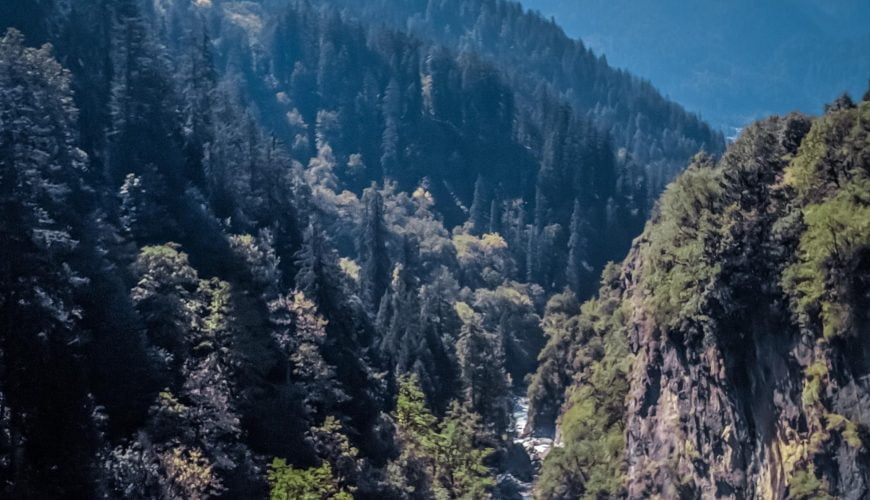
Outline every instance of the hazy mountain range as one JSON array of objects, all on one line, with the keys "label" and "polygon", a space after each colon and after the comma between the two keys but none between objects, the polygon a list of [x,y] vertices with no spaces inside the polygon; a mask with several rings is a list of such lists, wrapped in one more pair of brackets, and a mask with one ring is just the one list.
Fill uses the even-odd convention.
[{"label": "hazy mountain range", "polygon": [[605,55],[610,63],[648,79],[664,93],[731,135],[734,127],[741,127],[750,121],[771,114],[797,110],[814,113],[821,112],[821,104],[848,90],[855,94],[864,90],[870,71],[870,2],[858,0],[830,1],[814,0],[734,1],[704,0],[688,2],[673,0],[522,0],[524,5],[556,20],[569,35],[581,38],[588,47]]}]

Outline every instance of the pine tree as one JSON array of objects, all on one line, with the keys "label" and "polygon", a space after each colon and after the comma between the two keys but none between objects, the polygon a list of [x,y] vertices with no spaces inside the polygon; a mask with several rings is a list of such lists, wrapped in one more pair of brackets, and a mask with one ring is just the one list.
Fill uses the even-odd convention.
[{"label": "pine tree", "polygon": [[364,476],[367,463],[359,455],[359,450],[352,445],[340,421],[331,414],[324,419],[323,424],[310,429],[306,439],[312,446],[317,456],[328,463],[333,468],[336,484],[352,493],[357,490],[356,485],[367,480]]},{"label": "pine tree", "polygon": [[495,484],[492,472],[486,464],[486,460],[494,450],[480,446],[480,438],[485,432],[480,423],[480,417],[470,412],[460,404],[454,403],[450,408],[447,415],[440,425],[436,454],[437,470],[435,491],[436,495],[441,492],[450,498],[470,498],[478,499],[491,498],[490,491]]},{"label": "pine tree", "polygon": [[22,34],[10,28],[0,39],[0,152],[0,273],[0,392],[3,398],[1,411],[7,447],[0,451],[0,475],[7,479],[1,489],[13,497],[94,496],[88,463],[99,442],[92,416],[93,402],[86,392],[84,371],[80,363],[82,337],[82,310],[76,299],[88,281],[74,267],[94,249],[81,246],[80,236],[86,226],[79,210],[87,206],[90,190],[83,182],[88,168],[86,155],[77,147],[76,119],[79,114],[73,103],[70,74],[53,59],[50,46],[34,49],[25,47]]},{"label": "pine tree", "polygon": [[390,265],[386,247],[387,230],[384,221],[384,209],[383,198],[374,186],[365,191],[363,198],[365,209],[363,216],[363,228],[359,244],[362,269],[361,276],[362,298],[370,311],[376,311],[389,285]]},{"label": "pine tree", "polygon": [[148,245],[160,243],[177,236],[175,224],[166,209],[166,199],[167,189],[155,167],[149,164],[142,171],[140,175],[128,173],[119,191],[120,205],[120,221],[126,235],[131,239],[141,245]]},{"label": "pine tree", "polygon": [[400,180],[399,161],[399,131],[401,107],[401,91],[398,82],[393,78],[389,83],[384,93],[383,104],[383,112],[385,124],[382,140],[382,155],[380,160],[383,176],[390,179],[396,180]]},{"label": "pine tree", "polygon": [[525,278],[527,282],[538,282],[540,274],[540,265],[541,255],[539,251],[539,247],[540,233],[534,225],[527,225],[525,233],[526,233],[527,243],[525,255],[526,256],[525,265],[526,271]]},{"label": "pine tree", "polygon": [[[375,422],[378,417],[378,399],[380,395],[366,353],[372,339],[369,320],[365,313],[352,305],[346,297],[335,252],[328,245],[324,236],[312,220],[305,232],[302,248],[297,252],[295,261],[298,271],[295,279],[298,290],[314,303],[322,316],[328,321],[322,354],[326,362],[335,367],[337,380],[348,396],[342,410],[353,416],[351,423],[353,429],[361,434],[374,431]],[[383,444],[366,435],[359,445],[361,449],[383,449]]]},{"label": "pine tree", "polygon": [[292,297],[281,296],[269,303],[270,319],[273,326],[272,336],[288,360],[287,379],[288,385],[297,385],[304,396],[303,401],[308,411],[313,417],[321,416],[335,409],[336,405],[346,400],[347,396],[335,379],[335,368],[327,363],[321,354],[321,350],[326,340],[326,327],[328,323],[318,312],[315,304],[301,292],[295,292]]},{"label": "pine tree", "polygon": [[417,252],[410,237],[405,237],[403,244],[402,260],[396,264],[389,294],[391,315],[385,331],[381,349],[391,366],[399,373],[407,373],[413,364],[413,346],[420,336],[418,281],[414,273],[413,261]]},{"label": "pine tree", "polygon": [[489,226],[490,221],[489,217],[491,208],[490,203],[491,201],[487,192],[486,182],[482,176],[478,176],[474,188],[473,201],[470,210],[469,217],[469,221],[471,228],[470,233],[476,235],[484,234]]},{"label": "pine tree", "polygon": [[190,266],[187,254],[182,252],[177,244],[170,243],[165,245],[142,247],[133,268],[138,280],[131,294],[132,300],[146,327],[149,340],[165,352],[164,359],[178,366],[184,362],[187,352],[192,341],[189,328],[195,321],[190,303],[194,300],[194,295],[198,282],[198,276],[195,270]]},{"label": "pine tree", "polygon": [[503,235],[504,231],[502,224],[503,223],[502,218],[503,205],[501,200],[497,197],[494,197],[490,205],[489,218],[489,233],[499,234]]},{"label": "pine tree", "polygon": [[329,463],[325,463],[318,467],[306,469],[297,469],[289,465],[284,459],[277,458],[269,465],[268,478],[270,485],[270,500],[352,500],[352,495],[338,486],[333,476],[333,470]]},{"label": "pine tree", "polygon": [[297,289],[316,303],[318,307],[328,315],[333,312],[339,311],[342,300],[340,285],[340,272],[334,252],[329,246],[322,230],[316,222],[312,221],[304,232],[302,246],[295,256],[295,262],[298,270],[295,279]]},{"label": "pine tree", "polygon": [[444,419],[440,423],[430,411],[416,375],[400,378],[399,393],[396,408],[397,431],[400,441],[401,455],[393,464],[395,471],[392,480],[408,496],[415,498],[489,498],[489,490],[495,484],[490,470],[484,462],[494,450],[481,446],[481,438],[486,432],[479,424],[481,418],[454,401]]},{"label": "pine tree", "polygon": [[585,297],[595,286],[593,269],[590,263],[591,258],[589,254],[590,241],[589,226],[579,200],[575,200],[573,212],[571,219],[570,234],[568,245],[569,250],[567,268],[567,281],[572,290],[580,297]]},{"label": "pine tree", "polygon": [[148,163],[156,165],[170,188],[181,190],[184,186],[181,177],[183,161],[176,96],[168,70],[168,65],[156,40],[133,0],[119,0],[113,3],[112,16],[112,52],[110,56],[112,72],[110,111],[111,123],[109,129],[108,174],[110,179],[120,184],[128,173],[139,174]]},{"label": "pine tree", "polygon": [[[231,285],[216,278],[203,280],[189,264],[188,256],[174,244],[143,248],[134,267],[138,281],[132,293],[136,307],[146,320],[149,336],[164,352],[165,366],[172,371],[170,379],[179,380],[158,395],[150,411],[146,436],[140,436],[138,446],[149,449],[159,460],[158,481],[164,496],[199,497],[219,494],[225,490],[224,484],[236,474],[243,483],[251,480],[252,464],[250,454],[241,442],[241,424],[233,378],[238,372],[240,361],[236,343],[240,335],[234,320],[239,316],[234,305]],[[113,454],[114,461],[130,453],[122,447]],[[120,467],[120,463],[109,460],[110,467]]]},{"label": "pine tree", "polygon": [[436,444],[434,440],[434,432],[437,421],[434,415],[429,411],[426,401],[425,395],[420,387],[417,376],[412,374],[399,377],[399,388],[396,406],[396,419],[399,435],[403,442],[403,448],[411,453],[423,456],[429,455]]},{"label": "pine tree", "polygon": [[509,381],[504,369],[504,351],[501,340],[496,334],[487,331],[483,328],[479,315],[463,302],[457,306],[463,324],[457,344],[457,354],[466,402],[471,409],[482,417],[488,429],[498,434],[505,431],[509,423]]},{"label": "pine tree", "polygon": [[442,268],[431,283],[422,287],[420,293],[421,310],[420,315],[420,338],[415,346],[416,352],[413,372],[417,375],[434,411],[441,415],[446,411],[448,401],[457,398],[460,392],[457,388],[459,373],[455,350],[455,343],[459,336],[461,322],[453,306],[458,290],[458,284],[446,269]]},{"label": "pine tree", "polygon": [[[215,105],[218,78],[214,66],[211,41],[205,21],[201,19],[199,29],[185,37],[188,42],[181,69],[181,77],[180,94],[183,101],[183,121],[184,149],[186,169],[186,177],[199,186],[204,186],[205,178],[202,162],[205,146],[214,141],[214,118],[212,109]],[[188,12],[181,15],[190,15]]]},{"label": "pine tree", "polygon": [[432,494],[432,486],[435,470],[433,461],[434,451],[437,445],[437,420],[427,407],[425,395],[420,387],[416,376],[412,374],[398,378],[399,387],[395,413],[396,431],[401,455],[389,465],[389,481],[403,496],[413,498],[430,498]]}]

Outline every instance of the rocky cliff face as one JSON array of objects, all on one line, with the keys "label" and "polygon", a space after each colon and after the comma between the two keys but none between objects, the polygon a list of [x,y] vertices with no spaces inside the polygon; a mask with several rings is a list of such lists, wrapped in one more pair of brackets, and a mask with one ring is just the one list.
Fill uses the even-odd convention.
[{"label": "rocky cliff face", "polygon": [[[615,284],[604,284],[602,296],[619,296],[610,318],[621,316],[602,338],[626,335],[631,357],[624,408],[609,415],[624,424],[624,448],[618,462],[624,480],[618,487],[603,491],[593,480],[587,452],[564,431],[566,455],[575,456],[572,467],[560,456],[545,462],[539,493],[542,498],[605,494],[642,498],[864,498],[870,495],[870,464],[866,446],[870,421],[870,231],[870,101],[856,105],[843,98],[818,120],[799,115],[768,119],[749,128],[718,162],[702,156],[664,193],[656,214],[624,263]],[[567,363],[574,383],[567,388],[559,424],[564,430],[576,408],[586,402],[577,396],[590,379],[588,365]],[[577,360],[585,337],[576,335],[566,360]],[[589,306],[584,306],[577,321],[596,320]],[[579,485],[571,491],[559,490],[548,483]],[[607,363],[606,351],[597,362]]]}]

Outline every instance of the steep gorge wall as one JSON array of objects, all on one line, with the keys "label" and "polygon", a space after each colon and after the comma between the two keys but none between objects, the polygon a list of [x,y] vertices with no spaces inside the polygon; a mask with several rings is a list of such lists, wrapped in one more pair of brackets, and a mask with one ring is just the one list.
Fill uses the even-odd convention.
[{"label": "steep gorge wall", "polygon": [[[573,385],[567,389],[560,422],[565,438],[565,451],[545,464],[539,491],[542,498],[559,498],[567,492],[551,486],[556,483],[580,485],[569,493],[587,497],[602,493],[639,498],[866,498],[870,491],[870,468],[866,448],[870,411],[868,304],[870,290],[870,101],[855,105],[844,99],[831,106],[825,116],[815,119],[799,115],[768,119],[749,128],[717,164],[702,155],[663,195],[656,214],[622,266],[615,286],[604,283],[601,296],[619,295],[619,306],[609,308],[617,326],[600,332],[606,346],[625,334],[632,357],[624,407],[609,414],[625,426],[623,453],[610,459],[620,467],[624,483],[604,489],[595,479],[586,448],[565,429],[584,400],[576,396],[590,383],[588,364],[568,363]],[[575,336],[567,358],[576,361],[589,337]],[[589,306],[584,306],[577,321],[599,321]],[[604,352],[595,363],[606,365],[611,354]],[[574,456],[574,469],[565,466],[564,456]]]}]

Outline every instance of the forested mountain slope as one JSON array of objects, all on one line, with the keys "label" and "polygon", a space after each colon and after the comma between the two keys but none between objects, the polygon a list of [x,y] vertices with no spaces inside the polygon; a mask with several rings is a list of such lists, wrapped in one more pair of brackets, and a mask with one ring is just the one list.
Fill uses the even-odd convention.
[{"label": "forested mountain slope", "polygon": [[[618,151],[612,135],[543,90],[533,99],[525,98],[500,68],[470,52],[457,53],[412,36],[342,20],[335,11],[314,9],[305,3],[214,2],[193,12],[176,4],[157,14],[160,26],[188,26],[187,32],[196,31],[196,16],[203,17],[215,42],[218,73],[240,81],[239,90],[261,124],[290,147],[294,157],[304,165],[329,166],[338,193],[346,189],[358,193],[372,182],[395,181],[398,190],[412,192],[421,186],[433,196],[436,211],[449,229],[469,221],[471,233],[499,232],[506,240],[517,263],[515,276],[554,291],[568,284],[563,271],[569,258],[572,217],[583,225],[576,225],[576,263],[597,273],[606,261],[623,255],[632,237],[638,233],[654,192],[649,167],[624,151]],[[323,176],[325,168],[313,168],[308,176]],[[541,253],[552,254],[552,258],[540,262]],[[314,182],[333,182],[321,177]]]},{"label": "forested mountain slope", "polygon": [[[369,3],[370,9],[338,11],[332,2],[181,0],[36,1],[2,5],[0,59],[0,496],[15,498],[520,498],[535,469],[512,432],[511,401],[530,381],[531,430],[559,437],[536,486],[541,498],[612,497],[864,495],[866,372],[868,205],[868,105],[843,98],[818,120],[798,115],[761,121],[717,159],[722,137],[638,80],[612,69],[554,26],[506,1]],[[605,263],[622,257],[641,228],[664,175],[706,145],[688,170],[667,189],[621,267]],[[591,297],[603,269],[599,295]]]},{"label": "forested mountain slope", "polygon": [[718,155],[724,147],[723,135],[711,128],[697,116],[687,112],[679,105],[666,99],[648,82],[608,65],[605,54],[595,54],[581,41],[569,38],[556,24],[524,9],[518,2],[499,0],[317,0],[312,3],[329,7],[342,6],[350,16],[401,29],[459,50],[478,54],[493,62],[505,72],[523,99],[537,100],[545,93],[558,95],[571,105],[576,112],[593,122],[597,128],[608,133],[617,147],[625,149],[650,174],[651,194],[653,198],[685,166],[689,158],[701,149]]},{"label": "forested mountain slope", "polygon": [[649,203],[648,166],[616,148],[611,133],[548,90],[529,95],[495,61],[403,33],[359,23],[305,2],[156,1],[112,0],[81,2],[40,0],[2,5],[0,51],[0,252],[0,494],[14,498],[303,498],[517,498],[515,476],[531,480],[528,459],[511,438],[510,399],[534,367],[544,341],[540,315],[550,294],[567,289],[586,298],[606,261],[620,257],[641,228]]},{"label": "forested mountain slope", "polygon": [[858,105],[844,96],[817,119],[796,114],[768,119],[750,126],[718,162],[702,154],[664,193],[653,217],[621,266],[606,269],[598,297],[580,307],[570,294],[553,297],[542,322],[549,338],[530,389],[534,426],[549,430],[558,411],[561,445],[547,456],[537,490],[540,498],[614,497],[649,498],[865,498],[870,492],[866,446],[868,438],[868,316],[870,293],[870,91]]}]

